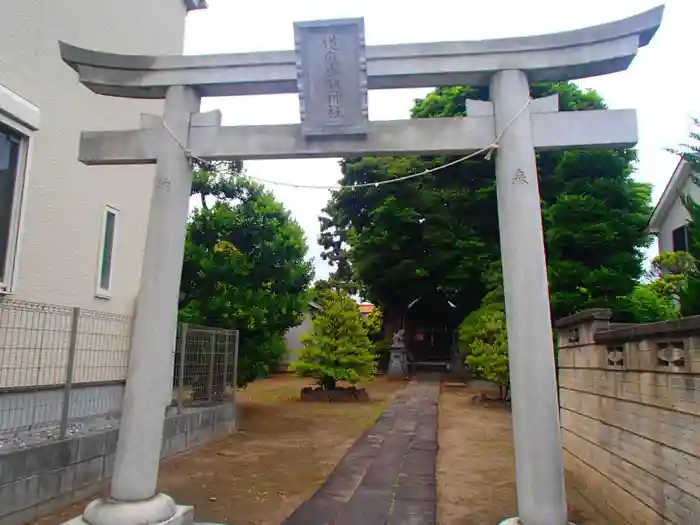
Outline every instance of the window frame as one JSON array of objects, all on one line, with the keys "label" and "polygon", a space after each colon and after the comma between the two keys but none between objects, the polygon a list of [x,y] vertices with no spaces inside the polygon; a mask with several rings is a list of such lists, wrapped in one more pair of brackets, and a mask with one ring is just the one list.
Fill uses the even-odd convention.
[{"label": "window frame", "polygon": [[[98,247],[98,260],[95,284],[95,296],[102,299],[111,299],[113,295],[117,239],[118,238],[120,210],[112,205],[105,205],[102,209],[102,214],[100,240]],[[112,244],[110,258],[109,284],[108,288],[102,288],[102,276],[105,260],[105,243],[107,235],[107,219],[110,214],[114,215],[114,225],[112,235]]]},{"label": "window frame", "polygon": [[12,209],[10,217],[10,223],[4,273],[0,277],[0,296],[13,293],[18,263],[20,247],[20,240],[25,206],[26,190],[33,131],[16,120],[0,112],[0,126],[7,128],[19,137],[20,145],[16,170],[12,201]]},{"label": "window frame", "polygon": [[[683,251],[688,252],[690,248],[690,241],[688,228],[687,224],[679,227],[672,230],[671,235],[672,251]],[[675,241],[676,241],[676,234],[680,229],[683,234],[683,243],[684,245],[681,250],[677,249]]]}]

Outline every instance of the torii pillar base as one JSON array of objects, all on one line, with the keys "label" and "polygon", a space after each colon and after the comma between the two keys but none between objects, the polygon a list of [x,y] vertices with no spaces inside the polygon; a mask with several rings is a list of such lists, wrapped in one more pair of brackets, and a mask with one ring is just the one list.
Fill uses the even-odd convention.
[{"label": "torii pillar base", "polygon": [[[524,523],[519,519],[521,518],[509,518],[505,521],[502,521],[500,525],[531,525],[528,523]],[[574,525],[573,523],[569,522],[569,525]],[[534,525],[538,525],[536,522]]]},{"label": "torii pillar base", "polygon": [[85,510],[83,515],[67,521],[64,525],[122,525],[126,523],[141,523],[145,525],[192,525],[194,517],[194,507],[188,506],[176,505],[172,498],[164,494],[158,494],[149,500],[131,502],[99,499],[92,501]]}]

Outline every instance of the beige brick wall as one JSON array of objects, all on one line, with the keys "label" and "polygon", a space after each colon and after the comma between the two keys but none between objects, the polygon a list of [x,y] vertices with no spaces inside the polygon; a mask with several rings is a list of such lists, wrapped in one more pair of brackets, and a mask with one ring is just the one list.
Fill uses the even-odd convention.
[{"label": "beige brick wall", "polygon": [[615,525],[688,525],[700,523],[700,361],[700,345],[696,337],[700,330],[688,330],[688,323],[661,325],[655,333],[628,334],[627,341],[599,315],[594,319],[579,316],[573,323],[564,321],[559,327],[559,375],[562,435],[565,451],[566,468],[582,493]]}]

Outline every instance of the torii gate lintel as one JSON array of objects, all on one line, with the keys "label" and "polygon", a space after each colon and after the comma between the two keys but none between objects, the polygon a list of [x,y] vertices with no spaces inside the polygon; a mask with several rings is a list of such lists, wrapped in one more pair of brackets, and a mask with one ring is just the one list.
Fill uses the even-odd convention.
[{"label": "torii gate lintel", "polygon": [[[368,122],[366,136],[326,137],[317,140],[305,138],[299,124],[273,125],[222,126],[213,112],[193,114],[186,147],[191,154],[203,160],[251,160],[347,157],[369,155],[463,155],[482,150],[493,144],[496,138],[492,102],[468,101],[468,113],[476,116],[431,119],[417,119]],[[547,100],[548,105],[557,100],[556,96],[533,100],[532,106],[532,121],[534,145],[537,151],[578,148],[629,148],[637,144],[637,123],[635,110],[552,111],[537,102]],[[79,160],[87,165],[114,165],[155,164],[157,156],[158,133],[162,131],[161,117],[154,115],[143,115],[141,130],[84,132],[81,137]]]}]

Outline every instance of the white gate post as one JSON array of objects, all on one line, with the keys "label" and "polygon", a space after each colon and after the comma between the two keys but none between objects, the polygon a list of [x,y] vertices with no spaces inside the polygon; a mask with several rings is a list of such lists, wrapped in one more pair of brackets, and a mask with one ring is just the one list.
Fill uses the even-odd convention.
[{"label": "white gate post", "polygon": [[134,323],[130,357],[110,499],[93,501],[85,510],[83,520],[93,525],[138,525],[172,520],[178,510],[173,500],[164,494],[156,494],[166,401],[164,397],[173,372],[169,368],[176,337],[178,298],[192,178],[190,159],[181,146],[188,143],[191,116],[199,111],[201,97],[192,87],[174,86],[167,90],[163,120],[159,130],[157,164],[136,313]]},{"label": "white gate post", "polygon": [[503,133],[496,155],[496,170],[499,222],[509,353],[517,487],[518,512],[522,525],[566,525],[567,517],[558,400],[540,200],[530,107],[525,107],[530,96],[528,79],[523,71],[510,70],[496,73],[491,82],[491,96],[494,108],[496,135]]}]

